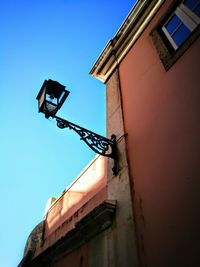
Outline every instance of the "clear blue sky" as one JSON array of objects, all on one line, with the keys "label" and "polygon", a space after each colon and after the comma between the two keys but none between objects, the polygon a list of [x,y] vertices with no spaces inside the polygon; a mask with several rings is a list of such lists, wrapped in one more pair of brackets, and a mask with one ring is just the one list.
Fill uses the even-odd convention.
[{"label": "clear blue sky", "polygon": [[22,257],[26,239],[33,228],[42,220],[46,203],[50,196],[58,197],[67,186],[80,172],[84,167],[95,155],[79,138],[76,134],[68,130],[62,130],[58,128],[53,120],[46,120],[37,110],[37,103],[35,98],[44,80],[49,78],[58,81],[66,86],[71,93],[58,115],[105,136],[105,88],[103,84],[87,74],[109,39],[113,37],[134,4],[135,0],[0,0],[0,27],[1,31],[0,52],[0,121],[1,125],[0,134],[1,147],[0,152],[0,201],[1,205],[0,234],[0,267],[16,267]]}]

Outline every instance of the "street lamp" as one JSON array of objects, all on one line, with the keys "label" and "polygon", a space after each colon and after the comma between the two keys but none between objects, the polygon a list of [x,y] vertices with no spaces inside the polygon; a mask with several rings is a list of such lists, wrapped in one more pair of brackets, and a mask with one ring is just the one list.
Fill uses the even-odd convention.
[{"label": "street lamp", "polygon": [[55,116],[58,110],[59,110],[69,94],[69,91],[65,90],[65,86],[64,86],[57,82],[49,79],[48,82],[46,79],[44,82],[40,90],[36,99],[38,100],[38,104],[39,112],[40,112],[44,113],[46,118],[53,117]]},{"label": "street lamp", "polygon": [[112,169],[114,175],[117,175],[118,171],[117,153],[116,140],[116,136],[113,134],[110,139],[106,138],[87,129],[73,123],[57,116],[56,115],[57,112],[61,107],[69,94],[69,91],[65,90],[65,86],[64,86],[56,81],[50,80],[45,80],[37,96],[39,112],[44,113],[46,118],[50,117],[55,118],[57,122],[57,126],[62,129],[67,128],[76,132],[87,145],[95,152],[99,154],[113,159],[114,161],[114,165]]}]

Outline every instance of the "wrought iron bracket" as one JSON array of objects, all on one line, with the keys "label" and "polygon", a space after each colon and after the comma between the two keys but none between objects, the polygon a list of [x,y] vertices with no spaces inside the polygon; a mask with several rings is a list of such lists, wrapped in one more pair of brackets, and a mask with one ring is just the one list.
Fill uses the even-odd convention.
[{"label": "wrought iron bracket", "polygon": [[73,123],[57,116],[54,116],[57,122],[57,126],[62,129],[67,128],[74,131],[80,136],[80,140],[82,140],[95,152],[103,156],[105,156],[113,159],[114,161],[114,165],[112,169],[114,175],[118,175],[118,164],[117,151],[117,147],[116,136],[113,134],[110,139],[107,138],[93,132],[87,129]]}]

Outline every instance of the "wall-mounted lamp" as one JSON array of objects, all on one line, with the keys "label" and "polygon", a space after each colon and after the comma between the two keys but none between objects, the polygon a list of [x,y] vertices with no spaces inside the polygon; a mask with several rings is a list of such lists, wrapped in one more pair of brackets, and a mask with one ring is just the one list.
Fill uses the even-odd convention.
[{"label": "wall-mounted lamp", "polygon": [[113,134],[110,139],[106,138],[80,126],[66,120],[55,115],[61,107],[69,94],[69,91],[65,90],[65,86],[55,81],[49,79],[49,81],[45,80],[37,96],[39,112],[44,113],[46,118],[50,117],[55,118],[57,122],[57,126],[62,129],[67,128],[74,130],[89,147],[95,152],[103,156],[109,157],[114,160],[114,165],[112,169],[114,175],[117,175],[118,171],[117,151],[116,140],[116,136]]}]

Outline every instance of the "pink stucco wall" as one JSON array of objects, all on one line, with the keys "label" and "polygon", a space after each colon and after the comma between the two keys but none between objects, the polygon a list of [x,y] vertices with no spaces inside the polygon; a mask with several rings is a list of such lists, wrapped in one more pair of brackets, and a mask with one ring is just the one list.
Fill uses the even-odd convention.
[{"label": "pink stucco wall", "polygon": [[[75,223],[97,206],[106,199],[106,160],[103,156],[99,156],[86,167],[83,171],[71,185],[67,188],[65,193],[56,201],[47,213],[45,223],[45,239],[53,233],[54,233],[57,228],[62,226],[63,223],[67,221],[67,219],[72,218],[68,224],[69,231],[74,227]],[[82,211],[73,218],[72,217],[83,205]],[[93,200],[94,205],[90,204],[87,204],[89,200]],[[67,234],[63,232],[62,234]]]},{"label": "pink stucco wall", "polygon": [[[96,156],[94,160],[91,161],[77,178],[71,183],[66,190],[56,201],[47,212],[46,215],[44,229],[44,239],[42,245],[38,244],[36,250],[34,254],[34,258],[36,258],[46,250],[53,245],[70,231],[75,228],[76,223],[78,222],[87,215],[104,201],[107,199],[107,182],[106,178],[107,162],[107,158],[100,156]],[[78,249],[70,256],[69,254],[69,263],[72,259],[76,265],[79,260],[81,264],[86,264],[87,260],[85,259],[87,252],[87,245],[84,245],[82,249]],[[63,259],[57,266],[63,266],[65,259]],[[80,259],[73,255],[79,255],[80,252]],[[84,256],[84,262],[82,257]]]},{"label": "pink stucco wall", "polygon": [[166,72],[159,59],[149,34],[159,19],[164,13],[171,1],[167,1],[162,7],[122,62],[119,69],[121,82],[123,112],[124,116],[125,129],[128,134],[127,141],[128,157],[130,165],[130,173],[133,186],[134,206],[141,260],[144,266],[152,267],[187,266],[195,267],[200,265],[200,259],[199,255],[200,247],[200,165],[199,161],[200,155],[200,102],[200,40],[195,41],[192,45],[174,65]]},{"label": "pink stucco wall", "polygon": [[83,245],[82,246],[71,253],[65,256],[60,260],[51,266],[54,267],[64,267],[68,266],[75,267],[75,266],[80,267],[88,267],[89,265],[89,261],[88,256],[90,247],[89,247],[88,243]]}]

